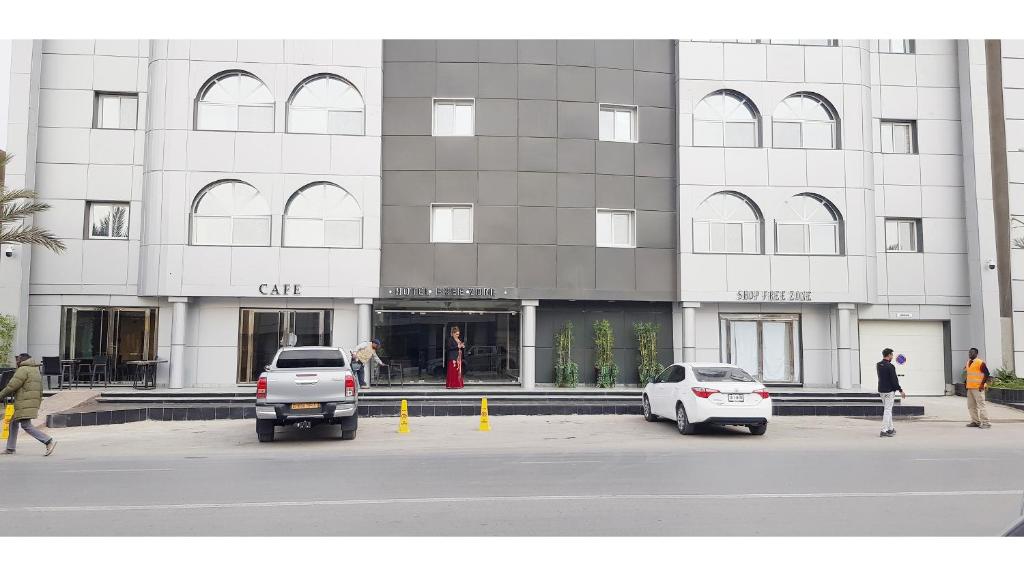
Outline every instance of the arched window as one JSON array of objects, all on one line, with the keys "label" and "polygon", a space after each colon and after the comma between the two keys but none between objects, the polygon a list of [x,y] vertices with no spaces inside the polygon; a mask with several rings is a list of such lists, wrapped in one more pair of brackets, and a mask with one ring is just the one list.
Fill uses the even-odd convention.
[{"label": "arched window", "polygon": [[693,146],[756,147],[760,147],[760,115],[752,102],[740,93],[729,90],[721,90],[708,95],[700,101],[694,109],[693,126]]},{"label": "arched window", "polygon": [[696,210],[693,225],[694,252],[762,254],[763,218],[759,209],[749,198],[738,193],[726,191],[714,194],[705,200]]},{"label": "arched window", "polygon": [[796,93],[786,98],[776,109],[773,116],[773,146],[777,148],[834,149],[839,148],[838,115],[830,103],[821,96],[810,93]]},{"label": "arched window", "polygon": [[362,212],[355,198],[345,190],[335,184],[324,182],[317,182],[308,185],[297,191],[289,200],[285,208],[284,223],[284,245],[300,247],[327,247],[358,248],[362,246]]},{"label": "arched window", "polygon": [[204,188],[197,196],[193,204],[191,220],[191,244],[198,245],[271,246],[271,213],[269,201],[255,188],[244,182],[236,180],[221,180],[213,183]]},{"label": "arched window", "polygon": [[364,134],[364,101],[358,90],[351,84],[339,76],[327,74],[322,74],[308,78],[298,85],[289,100],[288,109],[287,132],[298,133],[360,135]]},{"label": "arched window", "polygon": [[196,101],[196,130],[244,131],[249,132],[274,132],[274,102],[273,95],[263,82],[254,76],[244,71],[228,71],[211,78],[201,89]]},{"label": "arched window", "polygon": [[842,229],[842,218],[836,207],[824,198],[811,194],[798,194],[786,201],[781,217],[776,221],[776,251],[781,254],[803,254],[836,255],[843,253]]}]

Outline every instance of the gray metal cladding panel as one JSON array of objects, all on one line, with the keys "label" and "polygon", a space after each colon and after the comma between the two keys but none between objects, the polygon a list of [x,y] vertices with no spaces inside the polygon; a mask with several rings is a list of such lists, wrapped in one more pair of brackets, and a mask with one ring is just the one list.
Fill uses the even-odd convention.
[{"label": "gray metal cladding panel", "polygon": [[675,212],[677,201],[677,193],[674,178],[637,177],[635,181],[636,195],[636,208],[642,210],[655,210]]},{"label": "gray metal cladding panel", "polygon": [[499,99],[481,98],[476,100],[475,111],[475,126],[476,134],[482,136],[517,136],[517,99]]},{"label": "gray metal cladding panel", "polygon": [[500,207],[490,206],[477,206],[474,210],[474,218],[476,234],[476,242],[483,244],[515,244],[517,240],[517,206],[504,206]]},{"label": "gray metal cladding panel", "polygon": [[[598,104],[581,102],[558,102],[557,111],[557,134],[558,138],[596,139],[598,135],[598,125],[596,120],[598,116]],[[546,129],[550,132],[554,132],[554,123],[550,123]]]},{"label": "gray metal cladding panel", "polygon": [[629,176],[596,175],[596,201],[597,207],[606,208],[623,208],[630,209],[635,207],[635,177]]},{"label": "gray metal cladding panel", "polygon": [[437,54],[437,40],[409,40],[387,40],[383,42],[383,61],[388,62],[417,61],[435,61]]},{"label": "gray metal cladding panel", "polygon": [[557,243],[561,245],[594,247],[596,243],[596,214],[593,208],[557,208]]},{"label": "gray metal cladding panel", "polygon": [[624,290],[631,291],[636,289],[635,249],[623,248],[597,248],[597,290]]},{"label": "gray metal cladding panel", "polygon": [[437,170],[477,170],[477,139],[473,137],[437,137],[435,144],[435,164]]},{"label": "gray metal cladding panel", "polygon": [[599,320],[607,320],[611,323],[614,342],[613,355],[619,370],[619,383],[636,384],[639,378],[637,368],[638,357],[634,326],[637,321],[654,322],[658,327],[658,358],[663,363],[670,362],[672,357],[671,319],[671,305],[667,303],[542,302],[537,313],[537,330],[536,377],[538,382],[549,383],[554,380],[555,336],[567,321],[573,322],[575,336],[572,358],[580,367],[581,382],[588,384],[595,383],[593,323]]},{"label": "gray metal cladding panel", "polygon": [[637,176],[664,177],[672,177],[675,171],[675,146],[663,144],[641,144],[636,145],[635,153],[636,163],[635,169]]},{"label": "gray metal cladding panel", "polygon": [[518,243],[522,245],[540,244],[551,245],[555,244],[557,239],[556,230],[556,210],[549,207],[532,207],[520,206],[518,213]]},{"label": "gray metal cladding panel", "polygon": [[383,243],[422,243],[430,241],[430,206],[390,206],[384,205],[382,209],[381,222],[381,234]]},{"label": "gray metal cladding panel", "polygon": [[556,137],[558,130],[558,109],[557,102],[553,100],[520,100],[518,104],[519,120],[519,137]]},{"label": "gray metal cladding panel", "polygon": [[563,138],[557,140],[557,168],[559,172],[578,173],[594,173],[596,161],[595,156],[595,141],[590,139],[567,139]]},{"label": "gray metal cladding panel", "polygon": [[463,203],[476,203],[478,195],[477,189],[478,183],[478,177],[476,171],[436,171],[436,186],[435,201],[440,202]]},{"label": "gray metal cladding panel", "polygon": [[475,40],[436,40],[436,49],[437,61],[442,62],[477,62],[479,58],[479,41]]},{"label": "gray metal cladding panel", "polygon": [[518,281],[520,286],[528,286],[540,288],[556,288],[556,246],[526,246],[521,243],[518,249]]},{"label": "gray metal cladding panel", "polygon": [[592,246],[572,246],[566,245],[557,247],[557,289],[568,292],[584,289],[592,289],[596,287],[596,249]]},{"label": "gray metal cladding panel", "polygon": [[634,144],[615,142],[598,141],[596,147],[596,173],[601,174],[626,175],[634,175]]},{"label": "gray metal cladding panel", "polygon": [[505,63],[513,63],[518,60],[517,47],[518,42],[515,40],[480,40],[478,45],[479,57],[481,62]]},{"label": "gray metal cladding panel", "polygon": [[484,205],[513,206],[517,205],[518,174],[513,171],[480,171],[479,176],[479,204]]},{"label": "gray metal cladding panel", "polygon": [[637,292],[662,292],[675,290],[677,279],[676,271],[677,267],[677,255],[675,249],[659,249],[637,248],[636,255]]},{"label": "gray metal cladding panel", "polygon": [[596,95],[598,102],[617,104],[635,104],[634,87],[634,71],[629,69],[598,68],[596,78]]},{"label": "gray metal cladding panel", "polygon": [[550,138],[522,138],[518,138],[518,170],[529,172],[555,172],[557,167],[557,140]]},{"label": "gray metal cladding panel", "polygon": [[519,64],[518,69],[518,98],[525,99],[556,100],[557,96],[556,66],[550,65],[539,65]]},{"label": "gray metal cladding panel", "polygon": [[411,206],[426,206],[435,200],[435,189],[436,173],[432,171],[388,171],[383,174],[382,182],[383,198],[382,205]]},{"label": "gray metal cladding panel", "polygon": [[552,173],[518,172],[518,203],[522,206],[555,206],[557,197],[556,174]]},{"label": "gray metal cladding panel", "polygon": [[557,95],[559,100],[566,101],[594,102],[596,97],[596,90],[595,69],[591,67],[557,66]]},{"label": "gray metal cladding panel", "polygon": [[511,137],[486,137],[480,136],[478,140],[479,155],[478,160],[478,166],[480,170],[516,170],[518,165],[517,154],[517,138]]},{"label": "gray metal cladding panel", "polygon": [[674,110],[669,108],[639,107],[638,112],[638,135],[640,143],[650,143],[671,145],[675,142],[676,128]]},{"label": "gray metal cladding panel", "polygon": [[416,285],[429,286],[434,284],[434,245],[429,243],[405,244],[392,244],[384,243],[382,247],[381,266],[381,281],[383,285],[399,286],[404,285]]},{"label": "gray metal cladding panel", "polygon": [[580,66],[594,66],[596,59],[596,42],[593,40],[558,40],[556,45],[557,51],[557,64],[561,65]]},{"label": "gray metal cladding panel", "polygon": [[480,286],[496,287],[512,287],[517,285],[517,259],[518,248],[514,245],[502,245],[480,244],[478,248],[478,282]]},{"label": "gray metal cladding panel", "polygon": [[384,136],[400,135],[405,136],[430,136],[432,131],[431,110],[432,99],[428,98],[384,98],[383,103],[383,117],[382,132]]},{"label": "gray metal cladding panel", "polygon": [[667,73],[673,73],[675,64],[675,51],[674,42],[669,40],[636,40],[634,44],[635,50],[635,66],[637,70]]},{"label": "gray metal cladding panel", "polygon": [[601,67],[627,69],[632,69],[634,64],[634,40],[596,40],[596,66]]},{"label": "gray metal cladding panel", "polygon": [[518,40],[518,62],[523,63],[546,64],[556,64],[556,40]]},{"label": "gray metal cladding panel", "polygon": [[518,68],[516,64],[481,63],[479,67],[479,84],[478,93],[481,98],[518,98]]},{"label": "gray metal cladding panel", "polygon": [[437,79],[436,94],[440,97],[477,97],[478,75],[479,64],[475,63],[438,63],[436,67],[437,73]]},{"label": "gray metal cladding panel", "polygon": [[674,89],[673,74],[642,72],[635,72],[635,84],[636,104],[643,106],[652,106],[668,108],[674,108]]},{"label": "gray metal cladding panel", "polygon": [[458,285],[473,286],[477,284],[477,246],[473,244],[434,244],[434,257],[435,279],[447,285],[458,286]]},{"label": "gray metal cladding panel", "polygon": [[432,170],[435,166],[435,138],[428,136],[383,136],[382,141],[382,162],[383,170]]},{"label": "gray metal cladding panel", "polygon": [[595,176],[591,174],[569,174],[561,173],[557,175],[558,199],[557,206],[562,207],[570,207],[591,208],[595,207]]},{"label": "gray metal cladding panel", "polygon": [[432,62],[392,62],[384,66],[383,87],[383,92],[386,97],[431,97],[435,95],[436,79],[436,64]]}]

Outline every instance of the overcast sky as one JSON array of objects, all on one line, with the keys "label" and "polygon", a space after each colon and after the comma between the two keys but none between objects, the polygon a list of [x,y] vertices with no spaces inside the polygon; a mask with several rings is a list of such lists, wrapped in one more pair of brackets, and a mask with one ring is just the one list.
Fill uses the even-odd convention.
[{"label": "overcast sky", "polygon": [[11,40],[0,39],[0,149],[6,148],[8,116],[9,88],[11,55]]}]

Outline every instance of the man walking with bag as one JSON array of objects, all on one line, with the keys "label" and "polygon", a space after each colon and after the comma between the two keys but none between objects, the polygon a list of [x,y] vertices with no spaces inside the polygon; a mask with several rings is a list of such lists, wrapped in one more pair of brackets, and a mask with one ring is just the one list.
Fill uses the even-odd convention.
[{"label": "man walking with bag", "polygon": [[896,391],[900,393],[902,399],[906,399],[906,395],[900,386],[896,369],[892,364],[893,352],[892,348],[885,348],[882,352],[883,359],[877,363],[876,368],[878,379],[878,391],[883,402],[883,408],[882,429],[879,437],[892,437],[895,432],[893,425],[893,410]]},{"label": "man walking with bag", "polygon": [[989,370],[985,362],[978,357],[978,349],[972,347],[969,351],[969,358],[964,370],[968,405],[971,421],[966,427],[991,428],[987,413],[985,397],[985,390],[991,379]]},{"label": "man walking with bag", "polygon": [[40,363],[32,359],[30,355],[23,353],[16,356],[17,370],[8,384],[0,393],[0,400],[9,396],[14,396],[15,411],[10,426],[9,435],[4,455],[15,455],[19,426],[30,435],[45,445],[46,449],[45,455],[49,456],[53,452],[57,441],[33,426],[32,419],[37,417],[42,398],[42,377],[39,369]]}]

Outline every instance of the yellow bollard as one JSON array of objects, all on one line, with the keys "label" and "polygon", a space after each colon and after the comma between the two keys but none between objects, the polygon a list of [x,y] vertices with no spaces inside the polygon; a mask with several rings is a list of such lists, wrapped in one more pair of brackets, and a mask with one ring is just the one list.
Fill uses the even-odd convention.
[{"label": "yellow bollard", "polygon": [[490,431],[488,408],[487,397],[482,397],[480,419],[479,431]]},{"label": "yellow bollard", "polygon": [[14,411],[14,404],[7,404],[4,410],[2,426],[2,433],[0,433],[0,439],[7,439],[9,435],[10,426],[13,419]]},{"label": "yellow bollard", "polygon": [[400,422],[399,424],[398,433],[403,434],[409,433],[408,416],[408,407],[407,400],[403,399],[401,403]]}]

